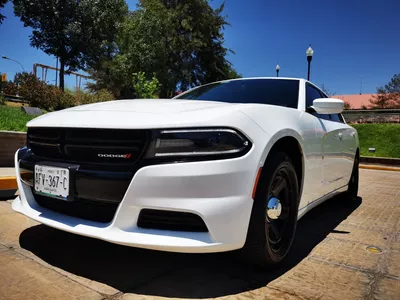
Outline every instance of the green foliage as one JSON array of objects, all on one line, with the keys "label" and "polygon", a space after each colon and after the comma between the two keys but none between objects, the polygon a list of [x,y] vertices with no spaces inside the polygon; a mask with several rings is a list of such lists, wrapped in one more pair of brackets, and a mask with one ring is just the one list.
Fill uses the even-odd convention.
[{"label": "green foliage", "polygon": [[2,92],[5,94],[15,96],[13,95],[17,95],[18,91],[18,87],[13,81],[9,81],[5,83],[3,83],[2,88]]},{"label": "green foliage", "polygon": [[98,91],[93,93],[89,93],[83,90],[79,91],[67,89],[63,91],[52,85],[48,85],[40,80],[31,73],[17,73],[14,78],[14,82],[9,82],[8,85],[14,89],[13,94],[19,94],[24,99],[28,101],[30,106],[37,107],[48,111],[64,109],[79,104],[84,104],[98,102],[109,101],[115,99],[114,95],[110,92],[104,89]]},{"label": "green foliage", "polygon": [[79,92],[79,104],[88,104],[92,103],[110,101],[115,99],[113,94],[110,92],[104,89],[92,93],[83,91]]},{"label": "green foliage", "polygon": [[0,107],[0,130],[17,131],[26,131],[26,123],[32,119],[36,117],[35,116],[31,116],[26,114],[22,112],[20,107],[12,107],[4,105]]},{"label": "green foliage", "polygon": [[153,76],[151,80],[147,80],[146,76],[144,72],[140,72],[138,73],[134,73],[132,82],[136,93],[136,97],[141,99],[158,98],[157,94],[159,90],[160,85],[158,80],[155,76],[155,73]]},{"label": "green foliage", "polygon": [[[5,5],[8,1],[9,0],[0,0],[0,12],[2,8],[3,9]],[[3,21],[6,17],[0,13],[0,25],[1,25]]]},{"label": "green foliage", "polygon": [[118,51],[114,57],[89,72],[97,82],[88,86],[92,91],[102,87],[110,90],[119,98],[133,97],[136,93],[132,85],[132,74],[140,72],[147,74],[154,74],[160,83],[160,97],[172,97],[175,93],[177,86],[184,90],[194,86],[218,80],[241,77],[233,68],[226,56],[230,50],[223,46],[224,40],[223,28],[227,25],[226,17],[222,15],[223,5],[216,10],[212,9],[206,0],[175,1],[167,0],[140,0],[136,10],[127,16],[117,36],[116,43]]},{"label": "green foliage", "polygon": [[36,76],[31,73],[17,73],[14,78],[14,82],[18,87],[18,95],[24,99],[29,102],[30,106],[42,108],[48,110],[52,107],[53,103],[51,96],[45,83],[39,80]]},{"label": "green foliage", "polygon": [[46,97],[47,103],[51,103],[49,109],[54,110],[59,110],[71,107],[75,105],[76,105],[76,100],[75,96],[70,93],[64,92],[58,88],[54,86],[47,86],[46,93]]},{"label": "green foliage", "polygon": [[60,61],[60,88],[64,91],[64,70],[66,66],[72,71],[83,68],[87,65],[99,61],[105,55],[111,56],[111,53],[115,47],[113,39],[119,27],[119,22],[129,10],[124,0],[82,0],[78,1],[74,0],[13,0],[15,16],[19,16],[25,27],[31,27],[33,30],[30,38],[31,46],[41,49],[47,54],[59,57]]},{"label": "green foliage", "polygon": [[0,94],[0,105],[5,105],[5,100],[4,96]]},{"label": "green foliage", "polygon": [[395,74],[391,79],[389,83],[383,86],[377,88],[377,95],[372,97],[370,100],[370,108],[400,108],[400,74]]},{"label": "green foliage", "polygon": [[115,98],[113,94],[109,91],[105,89],[101,89],[95,93],[95,95],[98,101],[96,102],[102,102],[115,100]]},{"label": "green foliage", "polygon": [[[360,143],[360,154],[364,156],[391,157],[396,158],[400,158],[400,124],[357,124],[352,126],[357,129],[359,137]],[[376,153],[369,153],[367,149],[371,147],[376,148]]]},{"label": "green foliage", "polygon": [[48,85],[40,80],[33,74],[24,72],[25,73],[18,73],[15,75],[14,82],[11,86],[16,89],[15,95],[16,93],[29,103],[30,106],[37,107],[47,110],[57,110],[66,108],[75,105],[75,97],[69,93],[65,93],[61,90],[54,86]]}]

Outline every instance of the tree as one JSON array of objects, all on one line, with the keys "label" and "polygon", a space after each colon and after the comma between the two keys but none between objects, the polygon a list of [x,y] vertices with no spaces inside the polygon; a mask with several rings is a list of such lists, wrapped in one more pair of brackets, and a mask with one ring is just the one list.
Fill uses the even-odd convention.
[{"label": "tree", "polygon": [[33,31],[30,37],[31,46],[41,49],[47,54],[55,56],[60,59],[60,88],[64,90],[64,79],[65,67],[68,67],[68,71],[75,71],[78,69],[83,68],[97,60],[106,52],[113,47],[112,42],[107,39],[117,31],[119,21],[127,10],[127,6],[124,0],[66,0],[62,1],[56,0],[13,0],[15,16],[19,16],[25,27],[32,27]]},{"label": "tree", "polygon": [[370,108],[400,108],[400,74],[396,74],[391,78],[390,82],[383,86],[377,88],[377,95],[373,96],[370,100]]},{"label": "tree", "polygon": [[119,90],[117,97],[132,97],[135,93],[131,83],[133,73],[144,72],[148,81],[152,80],[153,73],[160,83],[160,97],[170,97],[174,95],[178,86],[182,89],[187,89],[194,86],[218,80],[241,77],[226,58],[227,53],[231,51],[223,46],[224,40],[223,29],[227,24],[226,17],[222,16],[223,6],[213,11],[206,0],[173,1],[169,0],[140,0],[136,10],[132,12],[126,17],[117,38],[117,54],[107,62],[109,73],[104,72],[104,68],[90,70],[97,83],[88,86],[93,90],[106,87],[112,91]]},{"label": "tree", "polygon": [[[0,12],[2,8],[3,9],[5,5],[8,1],[9,0],[0,0]],[[0,13],[0,25],[1,25],[3,21],[6,17]]]},{"label": "tree", "polygon": [[137,98],[143,99],[144,98],[157,98],[157,93],[159,89],[159,82],[158,80],[154,75],[151,81],[147,80],[144,72],[140,72],[138,73],[134,73],[133,80],[133,84],[136,94]]}]

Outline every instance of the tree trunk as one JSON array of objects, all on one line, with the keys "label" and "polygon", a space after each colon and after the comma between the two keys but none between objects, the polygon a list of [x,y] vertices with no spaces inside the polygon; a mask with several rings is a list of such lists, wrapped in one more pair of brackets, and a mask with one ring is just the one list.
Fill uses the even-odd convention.
[{"label": "tree trunk", "polygon": [[65,63],[63,59],[61,57],[60,59],[60,72],[59,76],[60,88],[63,92],[64,90],[64,75]]}]

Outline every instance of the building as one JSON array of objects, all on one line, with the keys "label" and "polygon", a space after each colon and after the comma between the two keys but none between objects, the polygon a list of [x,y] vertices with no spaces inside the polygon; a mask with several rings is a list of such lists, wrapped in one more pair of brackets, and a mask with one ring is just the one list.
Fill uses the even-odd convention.
[{"label": "building", "polygon": [[376,94],[352,94],[350,95],[335,95],[332,97],[339,99],[351,104],[351,109],[362,109],[364,105],[367,109],[371,103],[369,100]]}]

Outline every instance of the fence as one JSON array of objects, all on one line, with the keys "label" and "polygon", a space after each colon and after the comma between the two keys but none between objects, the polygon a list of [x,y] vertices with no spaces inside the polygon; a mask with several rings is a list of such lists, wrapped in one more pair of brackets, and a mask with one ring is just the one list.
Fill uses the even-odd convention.
[{"label": "fence", "polygon": [[375,109],[373,110],[346,110],[342,112],[342,114],[347,123],[400,123],[400,109]]}]

